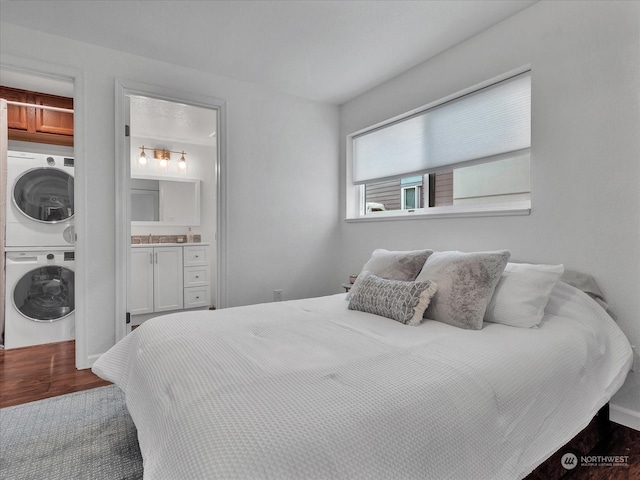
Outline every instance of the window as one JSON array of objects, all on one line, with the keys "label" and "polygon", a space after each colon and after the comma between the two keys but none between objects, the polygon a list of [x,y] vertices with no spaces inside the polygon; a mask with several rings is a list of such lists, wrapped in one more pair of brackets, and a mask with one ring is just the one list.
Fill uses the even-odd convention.
[{"label": "window", "polygon": [[420,192],[420,186],[416,186],[412,187],[402,187],[402,210],[420,208],[420,202],[419,198]]},{"label": "window", "polygon": [[528,210],[530,206],[531,74],[527,71],[471,91],[404,117],[350,136],[349,141],[352,188],[360,190],[358,210],[352,217],[402,215],[410,213],[438,213],[472,211],[485,211]]}]

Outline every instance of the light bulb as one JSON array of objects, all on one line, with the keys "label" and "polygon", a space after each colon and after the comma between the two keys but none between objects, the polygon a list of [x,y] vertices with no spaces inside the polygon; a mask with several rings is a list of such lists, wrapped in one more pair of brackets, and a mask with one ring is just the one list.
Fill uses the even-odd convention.
[{"label": "light bulb", "polygon": [[166,158],[165,160],[164,158],[159,161],[159,166],[162,168],[166,168],[168,166],[168,162]]},{"label": "light bulb", "polygon": [[184,157],[184,152],[182,152],[182,154],[178,162],[178,165],[180,169],[186,169],[186,161]]},{"label": "light bulb", "polygon": [[141,166],[143,166],[147,164],[147,160],[146,155],[144,149],[144,147],[141,147],[142,150],[140,155],[138,159],[138,164]]}]

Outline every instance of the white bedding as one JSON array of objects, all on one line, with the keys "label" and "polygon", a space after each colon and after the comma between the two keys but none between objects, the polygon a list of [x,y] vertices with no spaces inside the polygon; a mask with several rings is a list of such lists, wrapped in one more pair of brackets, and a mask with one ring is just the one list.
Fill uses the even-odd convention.
[{"label": "white bedding", "polygon": [[218,310],[171,314],[148,321],[104,354],[93,367],[95,373],[123,388],[132,418],[137,426],[146,479],[456,479],[514,479],[523,477],[582,429],[622,384],[631,364],[631,346],[614,322],[591,298],[561,281],[554,289],[539,329],[526,329],[488,323],[479,331],[465,330],[429,320],[414,328],[383,317],[349,310],[343,295]]}]

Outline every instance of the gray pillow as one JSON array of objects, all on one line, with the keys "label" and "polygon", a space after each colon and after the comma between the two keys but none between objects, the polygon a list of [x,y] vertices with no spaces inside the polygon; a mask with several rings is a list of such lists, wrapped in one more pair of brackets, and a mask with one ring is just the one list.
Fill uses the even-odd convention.
[{"label": "gray pillow", "polygon": [[349,299],[356,291],[360,282],[363,272],[367,271],[381,278],[386,279],[406,281],[414,281],[422,269],[427,259],[433,252],[432,250],[392,251],[376,248],[358,276],[346,298]]},{"label": "gray pillow", "polygon": [[436,290],[436,284],[430,281],[420,282],[409,282],[383,279],[368,272],[363,272],[359,287],[350,298],[348,309],[370,313],[393,319],[401,323],[414,326],[420,324],[423,318],[423,314]]},{"label": "gray pillow", "polygon": [[510,257],[510,252],[506,251],[466,253],[462,252],[451,251],[447,252],[435,252],[428,259],[416,280],[421,281],[432,280],[438,285],[438,290],[425,313],[425,317],[465,329],[481,329],[486,309],[491,299],[492,295]]}]

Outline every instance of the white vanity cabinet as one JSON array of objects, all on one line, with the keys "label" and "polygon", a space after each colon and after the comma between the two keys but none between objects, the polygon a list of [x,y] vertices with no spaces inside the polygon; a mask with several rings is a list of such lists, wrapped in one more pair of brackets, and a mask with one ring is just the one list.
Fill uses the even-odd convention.
[{"label": "white vanity cabinet", "polygon": [[182,247],[147,247],[143,248],[132,248],[131,259],[131,280],[128,311],[133,315],[176,310],[182,309],[184,304],[183,285],[183,262]]},{"label": "white vanity cabinet", "polygon": [[208,307],[211,301],[211,287],[208,248],[207,244],[187,244],[189,245],[135,246],[131,248],[131,279],[128,302],[128,310],[131,315],[141,315],[185,309]]}]

